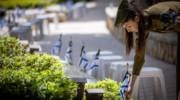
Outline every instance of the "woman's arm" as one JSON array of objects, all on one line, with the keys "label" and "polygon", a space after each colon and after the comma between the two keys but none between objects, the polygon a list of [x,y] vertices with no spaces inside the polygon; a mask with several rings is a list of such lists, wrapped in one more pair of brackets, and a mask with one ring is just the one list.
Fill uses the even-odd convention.
[{"label": "woman's arm", "polygon": [[145,61],[144,59],[145,53],[145,46],[141,48],[140,49],[136,47],[135,52],[134,61],[133,70],[132,74],[135,75],[137,75],[137,77],[140,73],[142,67]]},{"label": "woman's arm", "polygon": [[126,96],[126,100],[130,100],[131,96],[134,86],[136,80],[138,76],[137,75],[133,75],[130,81],[128,88],[128,90],[125,95]]},{"label": "woman's arm", "polygon": [[[135,51],[134,62],[132,74],[131,80],[129,84],[128,90],[126,94],[126,96],[127,100],[129,100],[134,87],[134,85],[138,76],[139,76],[140,72],[145,61],[144,59],[145,53],[145,44],[144,47],[140,49],[136,47]],[[137,44],[137,39],[136,42]]]}]

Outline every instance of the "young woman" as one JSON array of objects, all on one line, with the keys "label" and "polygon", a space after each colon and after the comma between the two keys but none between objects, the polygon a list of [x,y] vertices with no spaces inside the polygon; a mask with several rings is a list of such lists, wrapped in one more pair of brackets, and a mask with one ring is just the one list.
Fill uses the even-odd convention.
[{"label": "young woman", "polygon": [[115,26],[122,27],[125,31],[125,39],[126,51],[127,55],[129,55],[132,48],[134,47],[135,49],[134,63],[133,68],[131,80],[128,87],[128,91],[126,93],[126,99],[129,100],[133,89],[134,87],[135,82],[140,73],[142,67],[145,61],[145,54],[146,40],[148,36],[149,33],[148,30],[151,29],[152,25],[152,22],[147,18],[143,15],[143,13],[136,8],[133,3],[132,0],[129,0],[130,1],[128,4],[128,0],[124,0],[122,0],[122,1],[118,9],[117,18],[116,16]]}]

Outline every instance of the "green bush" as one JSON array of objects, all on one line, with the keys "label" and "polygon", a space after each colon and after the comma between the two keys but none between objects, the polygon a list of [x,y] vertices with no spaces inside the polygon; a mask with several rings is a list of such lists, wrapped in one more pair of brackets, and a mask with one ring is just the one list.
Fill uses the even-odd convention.
[{"label": "green bush", "polygon": [[[31,55],[33,54],[27,54],[23,56],[17,56],[13,58],[9,58],[4,59],[4,60],[3,67],[0,71],[0,94],[13,95],[20,97],[38,99],[36,98],[52,100],[61,99],[71,100],[75,95],[76,97],[77,84],[73,81],[67,78],[64,74],[63,69],[62,71],[63,65],[63,64],[59,62],[58,61],[58,60],[48,55],[37,54]],[[10,62],[9,64],[7,63]]]},{"label": "green bush", "polygon": [[8,69],[0,70],[0,94],[6,95],[14,97],[26,98],[27,99],[33,98],[34,99],[53,100],[62,99],[62,100],[66,99],[67,100],[71,100],[76,94],[77,85],[71,80],[62,75],[62,71],[58,70],[57,69],[54,73],[54,70],[47,70],[40,72],[38,72],[30,68],[23,68],[19,70]]},{"label": "green bush", "polygon": [[105,92],[103,96],[105,100],[119,100],[120,99],[119,96],[120,98],[119,93],[119,85],[116,81],[109,79],[104,79],[106,80],[99,81],[96,83],[87,83],[85,86],[86,89],[99,88],[101,88],[105,90]]},{"label": "green bush", "polygon": [[54,0],[49,1],[51,0],[1,0],[0,3],[1,1],[0,5],[1,7],[9,9],[16,8],[14,7],[19,6],[25,8],[32,8],[37,6],[38,5],[46,6],[47,5],[53,2]]},{"label": "green bush", "polygon": [[[0,70],[0,98],[12,99],[25,100],[23,99],[30,100],[72,100],[72,98],[76,96],[77,86],[77,84],[73,81],[65,76],[63,69],[64,65],[58,60],[47,54],[31,54],[25,53],[22,48],[22,55],[21,53],[21,47],[18,40],[10,37],[1,38],[4,40],[0,44],[1,44],[1,48],[0,50],[7,50],[7,52],[4,51],[0,56],[1,57],[0,62],[1,67]],[[11,43],[15,44],[17,45],[15,49],[9,51],[14,52],[13,55],[8,52]],[[3,47],[2,44],[8,44]],[[20,50],[16,51],[16,48]],[[13,40],[13,42],[11,41],[9,40]],[[8,97],[13,97],[11,98]]]},{"label": "green bush", "polygon": [[23,47],[20,43],[18,39],[11,37],[4,36],[0,36],[0,57],[11,57],[15,56],[22,55],[25,53],[25,49]]},{"label": "green bush", "polygon": [[63,66],[63,64],[59,61],[51,56],[47,54],[26,54],[28,53],[25,54],[21,56],[7,57],[3,57],[5,58],[1,59],[1,64],[2,68],[18,69],[20,69],[20,68],[25,66],[28,67],[33,68],[37,71],[41,71],[49,69],[57,69],[57,68],[62,70]]}]

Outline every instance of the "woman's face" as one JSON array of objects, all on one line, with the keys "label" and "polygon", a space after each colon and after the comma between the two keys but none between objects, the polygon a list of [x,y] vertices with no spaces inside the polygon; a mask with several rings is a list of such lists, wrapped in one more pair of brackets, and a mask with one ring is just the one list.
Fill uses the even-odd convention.
[{"label": "woman's face", "polygon": [[123,24],[123,29],[124,27],[127,31],[128,32],[138,32],[138,27],[139,19],[140,18],[136,17],[133,19],[129,20]]}]

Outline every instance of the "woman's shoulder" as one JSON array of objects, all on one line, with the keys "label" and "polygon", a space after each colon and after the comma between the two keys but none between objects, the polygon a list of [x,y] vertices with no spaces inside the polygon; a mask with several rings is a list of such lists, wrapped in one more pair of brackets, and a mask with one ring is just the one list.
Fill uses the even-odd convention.
[{"label": "woman's shoulder", "polygon": [[174,11],[176,11],[180,10],[180,2],[178,1],[167,1],[165,2],[161,2],[153,5],[144,10],[143,9],[143,13],[145,16],[152,15],[159,15],[159,14],[168,12],[170,9]]}]

